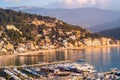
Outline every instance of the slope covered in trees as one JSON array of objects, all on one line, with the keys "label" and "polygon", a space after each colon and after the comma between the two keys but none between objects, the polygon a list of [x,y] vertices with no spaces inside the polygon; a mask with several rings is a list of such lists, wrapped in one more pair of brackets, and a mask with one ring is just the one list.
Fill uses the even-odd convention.
[{"label": "slope covered in trees", "polygon": [[47,16],[43,16],[34,14],[23,13],[19,11],[17,12],[12,10],[4,9],[0,9],[0,52],[4,54],[8,54],[7,53],[12,51],[12,52],[16,51],[20,52],[23,51],[41,49],[48,49],[53,48],[51,49],[62,48],[62,47],[66,48],[70,47],[71,48],[83,46],[84,44],[82,41],[85,39],[89,38],[91,39],[98,38],[102,37],[100,35],[91,33],[91,32],[79,26],[72,25],[56,19],[57,18],[52,18]]}]

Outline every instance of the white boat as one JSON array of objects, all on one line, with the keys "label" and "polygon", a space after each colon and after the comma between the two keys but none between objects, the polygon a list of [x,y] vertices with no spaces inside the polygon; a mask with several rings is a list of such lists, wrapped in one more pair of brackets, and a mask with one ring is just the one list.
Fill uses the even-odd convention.
[{"label": "white boat", "polygon": [[6,70],[3,71],[12,77],[16,80],[21,80],[21,79],[8,70],[4,69]]},{"label": "white boat", "polygon": [[25,69],[26,71],[33,74],[34,75],[39,76],[39,74],[34,71],[33,71],[29,69]]},{"label": "white boat", "polygon": [[75,73],[70,74],[73,76],[83,76],[83,74]]},{"label": "white boat", "polygon": [[18,68],[14,68],[13,70],[24,77],[28,79],[29,77],[25,74],[18,70],[16,69]]}]

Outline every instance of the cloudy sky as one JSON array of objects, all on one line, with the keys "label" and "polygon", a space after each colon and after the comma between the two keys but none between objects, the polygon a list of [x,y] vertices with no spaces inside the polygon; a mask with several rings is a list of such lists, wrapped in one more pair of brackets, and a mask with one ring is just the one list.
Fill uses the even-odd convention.
[{"label": "cloudy sky", "polygon": [[120,10],[120,6],[119,3],[120,5],[120,0],[0,0],[0,6],[3,7],[8,7],[23,6],[36,6],[40,7],[55,8],[74,8],[89,7],[95,7],[104,9],[119,10]]}]

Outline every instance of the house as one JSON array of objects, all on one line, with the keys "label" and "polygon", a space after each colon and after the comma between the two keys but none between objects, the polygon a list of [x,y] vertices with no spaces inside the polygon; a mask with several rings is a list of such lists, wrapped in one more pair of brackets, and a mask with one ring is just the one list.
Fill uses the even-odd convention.
[{"label": "house", "polygon": [[72,34],[72,32],[64,32],[68,35]]},{"label": "house", "polygon": [[92,44],[92,46],[100,46],[101,44],[101,43],[100,39],[93,39]]},{"label": "house", "polygon": [[3,48],[1,50],[0,48],[0,53],[7,53],[7,49]]},{"label": "house", "polygon": [[45,26],[51,27],[55,27],[57,25],[54,23],[45,23]]},{"label": "house", "polygon": [[35,48],[34,43],[32,41],[28,41],[25,45],[25,48],[28,50],[34,50]]},{"label": "house", "polygon": [[69,39],[76,40],[76,36],[74,35],[68,37],[71,38]]},{"label": "house", "polygon": [[111,45],[111,41],[113,41],[109,38],[107,38],[107,45]]},{"label": "house", "polygon": [[2,37],[3,31],[0,31],[0,37]]},{"label": "house", "polygon": [[25,51],[26,51],[24,47],[20,46],[22,47],[19,47],[15,50],[20,53],[21,53]]},{"label": "house", "polygon": [[101,43],[101,45],[107,45],[107,38],[104,38],[104,37],[100,39]]},{"label": "house", "polygon": [[68,47],[68,43],[67,40],[63,40],[63,45],[67,48]]},{"label": "house", "polygon": [[120,45],[120,40],[117,40],[117,45]]},{"label": "house", "polygon": [[13,25],[8,25],[7,24],[6,29],[11,30],[12,29],[16,31],[18,31],[20,30]]},{"label": "house", "polygon": [[8,30],[13,30],[17,31],[21,34],[23,33],[17,28],[13,25],[7,25],[6,28]]},{"label": "house", "polygon": [[44,28],[43,33],[45,35],[47,35],[48,34],[46,30]]},{"label": "house", "polygon": [[45,36],[45,39],[46,43],[51,43],[51,41],[49,37],[50,36]]},{"label": "house", "polygon": [[60,35],[64,35],[64,33],[62,29],[60,29],[58,30],[59,34]]},{"label": "house", "polygon": [[42,25],[46,23],[45,22],[40,20],[35,19],[35,20],[32,21],[32,24],[38,25]]},{"label": "house", "polygon": [[16,51],[21,53],[22,52],[26,51],[26,49],[25,44],[18,44],[18,48],[17,46]]},{"label": "house", "polygon": [[4,48],[6,48],[8,50],[9,49],[14,50],[14,46],[11,44],[9,43],[5,45]]},{"label": "house", "polygon": [[0,40],[0,50],[3,46],[4,44],[4,41]]},{"label": "house", "polygon": [[75,47],[79,47],[83,46],[83,43],[80,41],[75,41]]},{"label": "house", "polygon": [[70,43],[67,43],[67,48],[72,49],[74,48],[74,45]]},{"label": "house", "polygon": [[63,38],[59,37],[58,40],[61,41],[62,39]]},{"label": "house", "polygon": [[81,36],[80,34],[82,33],[80,31],[76,31],[75,35],[78,40]]},{"label": "house", "polygon": [[90,38],[86,39],[82,39],[84,40],[82,41],[85,46],[92,46],[92,39]]},{"label": "house", "polygon": [[101,44],[101,43],[100,39],[95,39],[87,38],[89,39],[84,39],[83,42],[84,45],[87,46],[100,46]]},{"label": "house", "polygon": [[49,45],[50,50],[51,49],[55,49],[56,47],[53,45]]}]

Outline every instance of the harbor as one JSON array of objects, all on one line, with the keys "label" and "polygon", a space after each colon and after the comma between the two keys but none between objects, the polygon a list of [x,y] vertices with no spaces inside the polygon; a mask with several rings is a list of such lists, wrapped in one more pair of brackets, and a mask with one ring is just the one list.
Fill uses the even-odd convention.
[{"label": "harbor", "polygon": [[[76,50],[58,50],[54,51],[44,52],[33,54],[28,54],[24,56],[18,55],[13,56],[9,57],[2,58],[0,59],[5,61],[1,62],[0,71],[0,80],[120,80],[120,76],[119,57],[119,47],[114,47],[116,48],[96,48],[92,49]],[[40,55],[45,55],[43,56]]]},{"label": "harbor", "polygon": [[120,80],[120,34],[120,5],[119,7],[120,0],[25,0],[1,0],[0,3],[0,80]]},{"label": "harbor", "polygon": [[32,65],[13,66],[5,66],[0,69],[0,80],[120,80],[120,70],[116,68],[110,69],[110,71],[106,72],[98,72],[94,66],[90,64],[83,62],[82,58],[81,60],[77,60],[73,62],[74,61],[62,61],[47,63],[40,63]]}]

